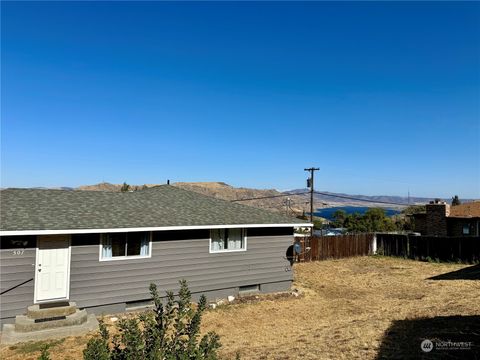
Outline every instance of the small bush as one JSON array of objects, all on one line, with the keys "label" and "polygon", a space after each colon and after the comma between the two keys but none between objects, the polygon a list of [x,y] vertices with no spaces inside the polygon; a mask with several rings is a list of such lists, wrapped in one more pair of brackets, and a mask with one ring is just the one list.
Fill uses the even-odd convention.
[{"label": "small bush", "polygon": [[109,333],[104,322],[100,319],[99,326],[100,330],[98,335],[89,340],[86,348],[83,352],[84,359],[89,360],[109,360],[110,358],[109,339]]},{"label": "small bush", "polygon": [[49,350],[49,345],[47,344],[42,347],[40,356],[39,356],[38,360],[51,360]]},{"label": "small bush", "polygon": [[110,335],[104,323],[100,321],[100,334],[90,340],[84,352],[84,360],[169,360],[217,360],[217,350],[221,345],[217,333],[211,332],[199,339],[201,316],[206,307],[206,298],[202,295],[196,308],[191,302],[191,293],[188,288],[186,281],[182,279],[177,300],[172,292],[168,291],[165,306],[159,295],[155,284],[150,284],[150,292],[155,306],[153,311],[146,312],[134,318],[120,320],[117,326],[119,334],[114,336],[110,340]]},{"label": "small bush", "polygon": [[380,246],[377,247],[377,251],[376,254],[379,255],[385,255],[384,247],[380,245]]}]

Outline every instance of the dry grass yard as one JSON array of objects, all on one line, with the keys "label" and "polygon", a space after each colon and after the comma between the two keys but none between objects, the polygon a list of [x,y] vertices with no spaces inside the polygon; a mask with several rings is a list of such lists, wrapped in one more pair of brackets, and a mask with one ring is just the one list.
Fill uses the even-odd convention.
[{"label": "dry grass yard", "polygon": [[[480,332],[480,275],[479,266],[417,262],[409,260],[379,257],[360,257],[299,264],[295,265],[295,286],[304,293],[299,297],[268,297],[257,302],[229,305],[208,311],[204,316],[203,331],[213,330],[220,334],[223,346],[220,354],[227,359],[233,359],[238,351],[242,359],[331,359],[420,358],[424,356],[430,358],[479,358]],[[69,338],[54,343],[51,348],[51,359],[81,359],[83,348],[88,340],[87,336],[79,338]],[[420,349],[420,343],[424,338],[457,341],[474,341],[472,350],[434,351],[424,354]],[[32,343],[1,348],[0,359],[36,359],[39,354],[39,344]]]}]

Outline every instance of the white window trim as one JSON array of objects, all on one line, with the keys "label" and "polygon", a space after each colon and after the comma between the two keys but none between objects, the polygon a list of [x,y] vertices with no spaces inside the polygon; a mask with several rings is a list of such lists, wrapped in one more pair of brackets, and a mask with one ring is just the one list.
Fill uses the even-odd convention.
[{"label": "white window trim", "polygon": [[243,235],[243,241],[244,247],[241,249],[236,249],[228,250],[230,249],[213,251],[212,248],[212,234],[212,229],[210,229],[209,246],[209,253],[212,254],[228,253],[237,252],[243,252],[247,251],[247,229],[245,228],[241,228]]},{"label": "white window trim", "polygon": [[101,234],[100,238],[99,251],[99,261],[102,262],[116,261],[129,260],[142,259],[151,258],[152,254],[152,242],[153,232],[149,231],[149,246],[148,253],[147,255],[121,256],[117,256],[109,258],[103,258],[102,255],[104,237],[109,233]]}]

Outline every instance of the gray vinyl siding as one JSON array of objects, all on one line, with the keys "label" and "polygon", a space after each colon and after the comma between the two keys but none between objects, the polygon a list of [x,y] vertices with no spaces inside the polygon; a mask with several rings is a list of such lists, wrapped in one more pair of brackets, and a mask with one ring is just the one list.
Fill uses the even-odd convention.
[{"label": "gray vinyl siding", "polygon": [[[13,319],[16,315],[25,313],[27,306],[33,305],[34,291],[34,280],[29,280],[34,278],[34,268],[36,252],[36,248],[18,249],[0,249],[0,292],[8,291],[0,296],[0,323],[3,323],[5,319]],[[23,254],[19,255],[14,255],[14,250],[24,250]],[[16,286],[28,280],[28,282],[20,286]]]},{"label": "gray vinyl siding", "polygon": [[[293,279],[289,264],[285,257],[286,250],[293,242],[293,235],[261,236],[247,237],[247,251],[219,253],[209,253],[209,238],[153,241],[151,258],[107,261],[99,261],[99,239],[89,240],[84,244],[72,242],[70,276],[70,301],[76,302],[79,307],[103,307],[107,309],[116,309],[108,305],[139,301],[149,299],[148,287],[151,282],[156,283],[162,295],[167,290],[178,290],[178,280],[184,279],[188,281],[190,290],[195,294],[205,293],[210,299],[221,298],[237,292],[239,286],[260,285],[264,292],[287,289]],[[14,255],[13,251],[18,249],[0,249],[0,288],[2,292],[35,277],[36,248],[25,248],[22,255]],[[34,280],[32,280],[0,296],[0,323],[12,322],[15,316],[26,312],[26,308],[34,303]],[[126,308],[117,305],[117,310]]]},{"label": "gray vinyl siding", "polygon": [[262,284],[289,283],[292,279],[292,273],[289,269],[289,263],[284,259],[286,250],[293,240],[292,236],[284,235],[280,236],[269,236],[247,237],[247,251],[209,254],[209,239],[201,239],[158,241],[152,242],[152,258],[106,261],[99,262],[99,245],[72,246],[70,294],[71,301],[75,301],[79,307],[92,307],[123,302],[139,301],[149,298],[148,289],[150,283],[156,283],[162,295],[167,290],[177,290],[179,279],[187,279],[190,290],[194,293],[204,292],[213,295],[223,289],[236,289],[240,286]]}]

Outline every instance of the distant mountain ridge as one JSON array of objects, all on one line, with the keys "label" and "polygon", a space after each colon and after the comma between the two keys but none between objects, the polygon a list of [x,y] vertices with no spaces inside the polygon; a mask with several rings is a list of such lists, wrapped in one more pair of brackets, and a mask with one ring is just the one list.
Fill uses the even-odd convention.
[{"label": "distant mountain ridge", "polygon": [[[310,196],[307,189],[297,189],[283,192],[273,189],[258,189],[238,187],[234,187],[223,182],[178,182],[171,185],[181,188],[228,201],[256,198],[262,198],[258,199],[238,202],[243,204],[261,208],[272,211],[283,212],[293,215],[297,215],[310,211]],[[433,198],[380,195],[375,196],[359,195],[353,195],[342,193],[336,193],[325,191],[318,191],[325,194],[314,194],[314,204],[316,209],[323,208],[343,206],[360,206],[377,207],[401,209],[409,205],[418,204],[424,204],[434,200]],[[66,187],[57,187],[56,189],[68,190],[93,191],[110,191],[117,192],[121,191],[122,184],[112,184],[107,182],[103,182],[98,184],[80,186],[76,188]],[[145,184],[143,185],[130,185],[130,191],[140,191],[145,188],[161,185],[164,184]],[[460,199],[464,202],[468,202],[473,200],[467,199]],[[345,199],[341,197],[355,198],[360,200]],[[452,199],[442,199],[449,203]]]},{"label": "distant mountain ridge", "polygon": [[[378,202],[378,204],[385,203],[389,203],[394,206],[396,204],[400,206],[404,205],[406,206],[416,204],[425,204],[435,199],[436,198],[418,197],[399,196],[381,195],[354,195],[343,193],[336,193],[325,191],[318,191],[329,195],[318,194],[314,194],[314,199],[318,201],[325,202],[333,201],[337,203],[346,203],[351,204],[353,200],[349,199],[341,198],[346,197],[360,199],[359,204],[363,199],[367,203]],[[296,189],[291,191],[288,191],[288,193],[299,193],[304,192],[309,190],[307,189]],[[440,199],[447,202],[451,202],[451,199]],[[473,201],[470,199],[465,199],[462,201]]]}]

